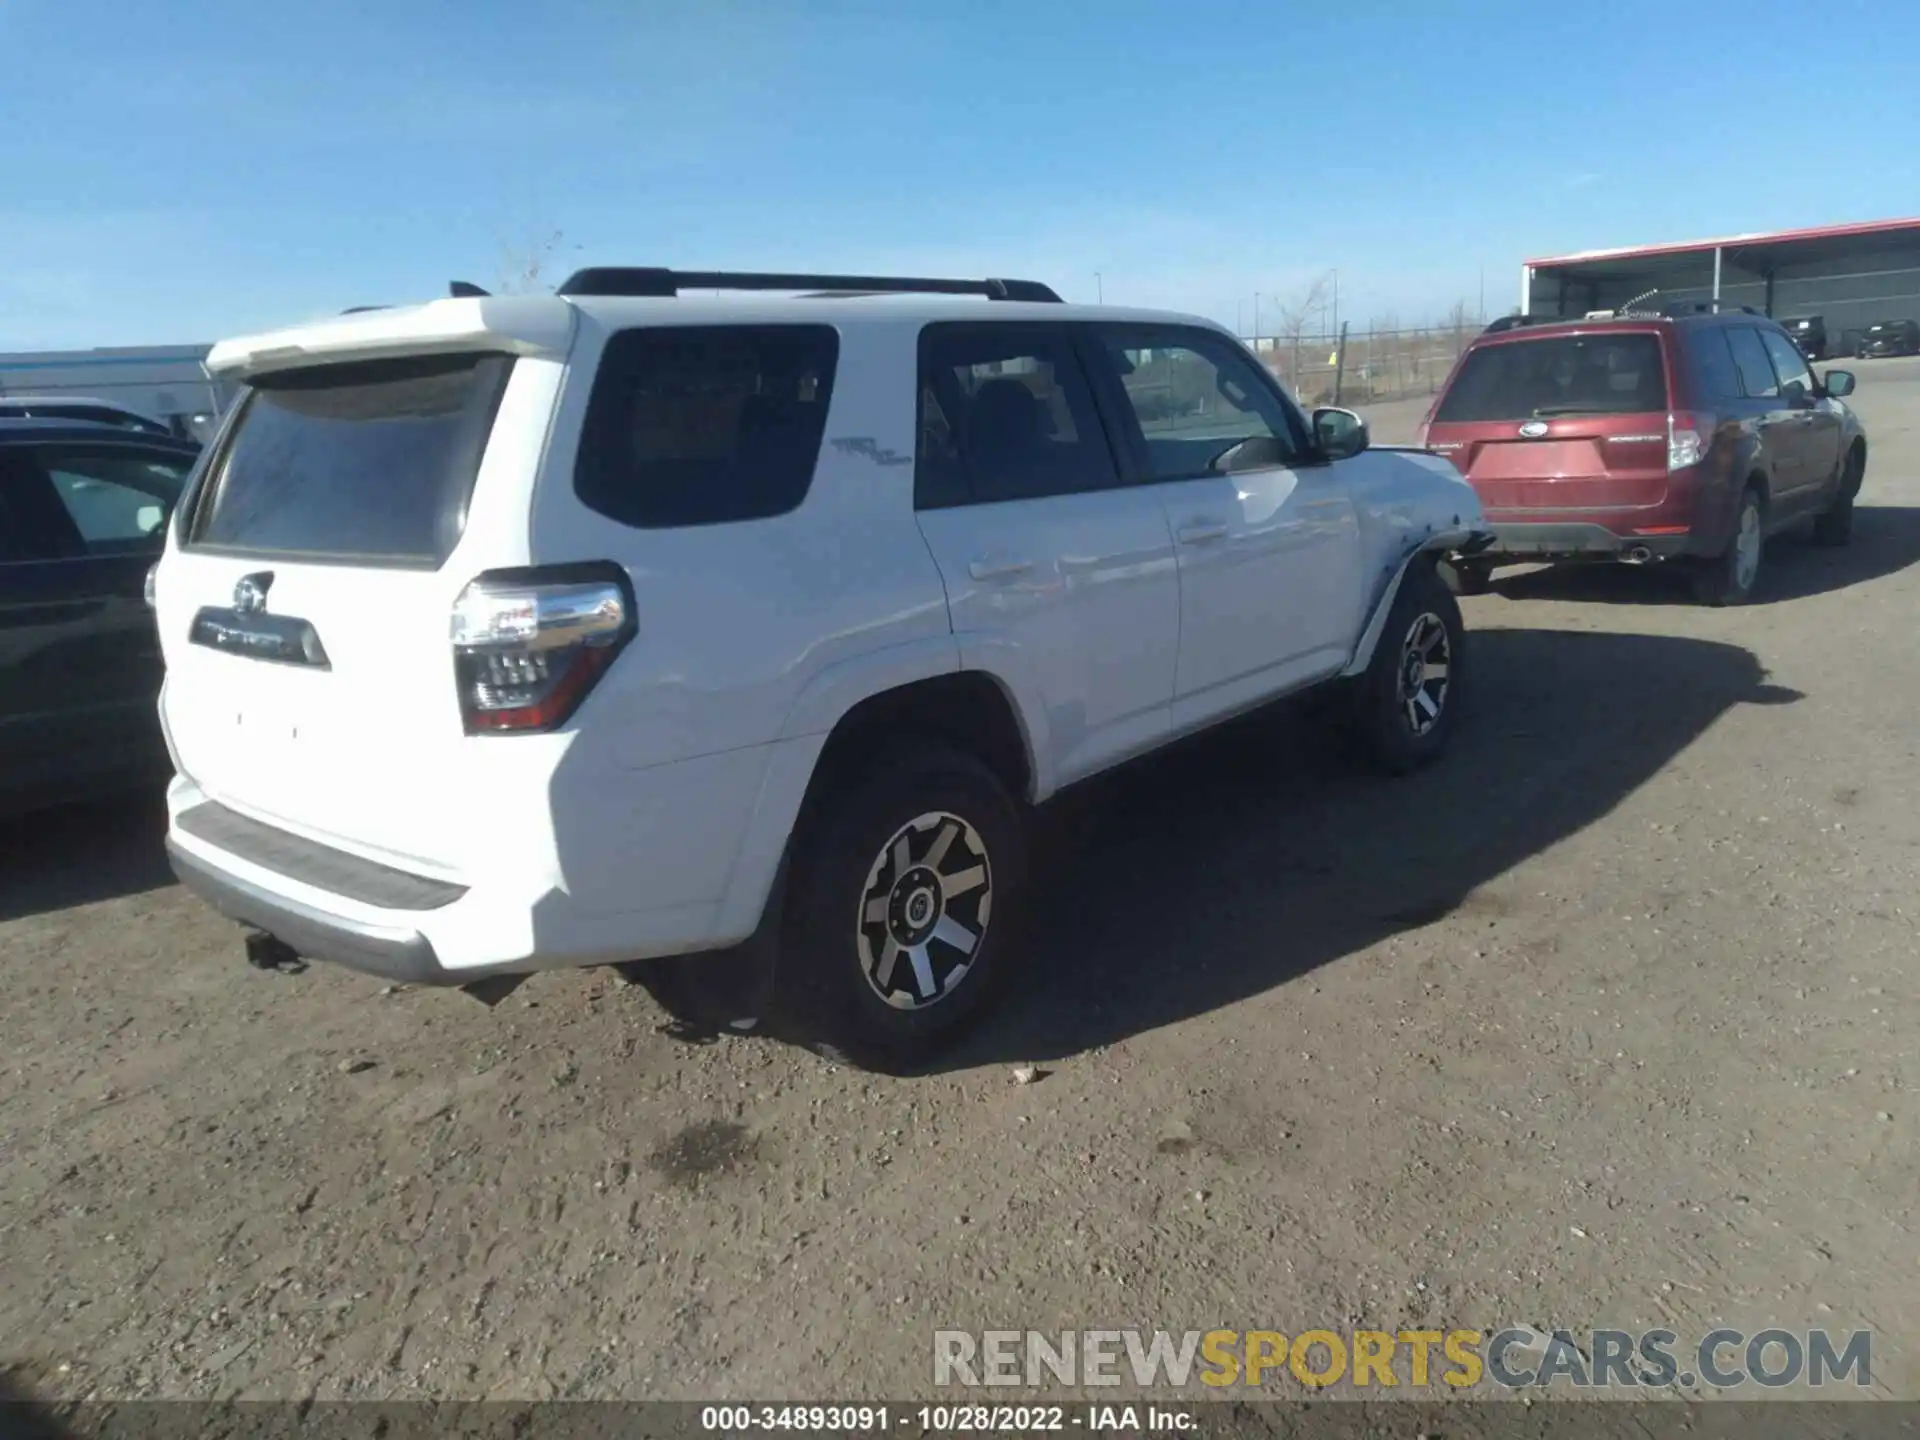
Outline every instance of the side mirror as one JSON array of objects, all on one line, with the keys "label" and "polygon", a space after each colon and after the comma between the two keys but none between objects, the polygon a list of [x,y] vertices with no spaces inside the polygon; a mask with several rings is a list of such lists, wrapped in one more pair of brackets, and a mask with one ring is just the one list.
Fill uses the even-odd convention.
[{"label": "side mirror", "polygon": [[165,513],[162,507],[157,505],[147,505],[135,510],[135,521],[143,535],[151,535],[161,527],[165,518]]},{"label": "side mirror", "polygon": [[1350,410],[1336,407],[1320,407],[1313,410],[1312,421],[1316,441],[1328,458],[1336,460],[1352,457],[1367,449],[1370,442],[1368,426],[1362,417]]},{"label": "side mirror", "polygon": [[1842,398],[1854,392],[1856,379],[1853,373],[1841,370],[1830,370],[1822,378],[1822,389],[1824,394],[1832,398]]}]

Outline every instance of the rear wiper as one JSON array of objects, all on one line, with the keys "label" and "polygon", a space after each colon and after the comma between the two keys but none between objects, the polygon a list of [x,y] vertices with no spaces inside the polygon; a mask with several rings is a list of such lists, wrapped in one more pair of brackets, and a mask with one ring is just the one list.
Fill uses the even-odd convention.
[{"label": "rear wiper", "polygon": [[1535,408],[1532,413],[1535,417],[1542,418],[1567,415],[1590,414],[1604,414],[1615,413],[1617,407],[1602,405],[1555,405]]}]

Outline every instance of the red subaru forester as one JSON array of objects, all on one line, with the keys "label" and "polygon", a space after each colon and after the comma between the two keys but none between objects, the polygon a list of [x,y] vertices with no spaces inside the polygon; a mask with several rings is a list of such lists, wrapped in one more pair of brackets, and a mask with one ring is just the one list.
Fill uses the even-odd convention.
[{"label": "red subaru forester", "polygon": [[1700,599],[1713,604],[1739,604],[1753,592],[1766,537],[1810,518],[1822,543],[1843,544],[1850,538],[1853,504],[1863,479],[1868,445],[1857,416],[1843,401],[1855,379],[1843,370],[1816,377],[1785,330],[1759,313],[1724,311],[1681,315],[1628,314],[1539,324],[1516,318],[1497,322],[1468,345],[1425,418],[1419,443],[1453,461],[1479,494],[1496,539],[1491,547],[1450,565],[1450,577],[1463,593],[1484,590],[1496,565],[1602,559],[1639,563],[1674,561],[1689,565]]}]

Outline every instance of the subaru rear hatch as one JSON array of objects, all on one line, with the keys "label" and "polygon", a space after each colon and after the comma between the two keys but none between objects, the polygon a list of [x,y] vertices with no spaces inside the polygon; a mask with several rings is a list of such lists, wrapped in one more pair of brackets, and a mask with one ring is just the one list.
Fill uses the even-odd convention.
[{"label": "subaru rear hatch", "polygon": [[1523,516],[1534,512],[1603,511],[1656,506],[1665,498],[1668,480],[1670,392],[1659,331],[1610,324],[1603,329],[1530,335],[1523,332],[1481,342],[1470,350],[1432,412],[1424,443],[1451,459],[1472,484],[1490,515]]},{"label": "subaru rear hatch", "polygon": [[169,670],[161,708],[179,769],[208,798],[275,824],[430,872],[462,870],[486,800],[472,778],[449,626],[460,592],[479,571],[527,563],[527,505],[573,324],[566,304],[458,300],[215,349],[248,384],[179,517],[155,583],[155,605]]}]

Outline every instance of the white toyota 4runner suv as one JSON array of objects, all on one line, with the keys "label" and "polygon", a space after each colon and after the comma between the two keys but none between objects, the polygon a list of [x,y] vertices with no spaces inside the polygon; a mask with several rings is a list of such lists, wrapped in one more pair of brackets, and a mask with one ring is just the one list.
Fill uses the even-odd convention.
[{"label": "white toyota 4runner suv", "polygon": [[160,709],[174,762],[168,847],[182,882],[246,927],[255,964],[324,959],[408,983],[462,985],[491,1000],[533,970],[611,964],[641,978],[744,973],[732,1017],[777,1017],[866,1065],[909,1064],[952,1036],[1014,968],[1030,809],[1066,786],[1277,697],[1337,684],[1370,751],[1391,771],[1414,768],[1442,748],[1459,707],[1465,637],[1435,560],[1485,543],[1481,507],[1453,465],[1420,451],[1374,449],[1351,411],[1302,412],[1229,332],[1202,318],[1068,305],[1036,283],[597,270],[539,297],[494,297],[457,284],[454,299],[361,313],[215,346],[208,367],[245,387],[179,507],[151,585],[168,671]]}]

